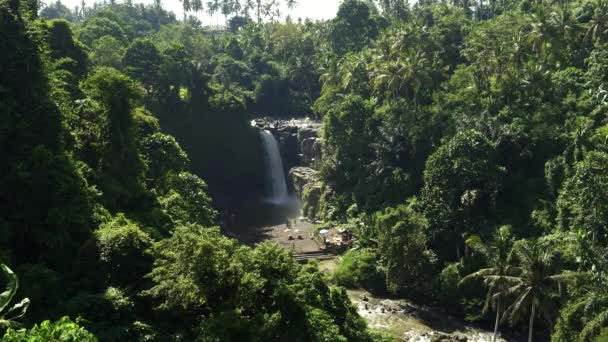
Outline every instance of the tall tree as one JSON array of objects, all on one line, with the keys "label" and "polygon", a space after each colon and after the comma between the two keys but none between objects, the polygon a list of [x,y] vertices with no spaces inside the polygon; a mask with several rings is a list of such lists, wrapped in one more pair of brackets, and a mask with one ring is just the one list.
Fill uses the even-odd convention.
[{"label": "tall tree", "polygon": [[383,266],[386,270],[386,281],[388,290],[394,294],[414,293],[417,297],[429,292],[430,279],[435,261],[435,256],[427,247],[427,238],[424,233],[427,223],[424,218],[406,206],[402,205],[396,208],[388,208],[383,212],[377,215],[376,224],[379,235],[379,249]]},{"label": "tall tree", "polygon": [[203,10],[203,4],[202,0],[179,0],[181,1],[183,6],[184,12],[198,12]]},{"label": "tall tree", "polygon": [[288,10],[289,8],[290,14],[290,16],[293,10],[298,4],[299,3],[295,0],[285,0]]},{"label": "tall tree", "polygon": [[104,153],[101,170],[103,177],[103,187],[105,204],[113,210],[129,208],[136,208],[143,205],[133,200],[142,196],[145,187],[144,178],[145,166],[138,152],[138,138],[136,134],[134,119],[135,108],[141,103],[142,95],[141,90],[135,82],[113,68],[103,67],[98,69],[83,83],[88,95],[99,103],[107,117],[108,123],[108,145]]},{"label": "tall tree", "polygon": [[162,62],[162,57],[156,45],[150,39],[135,39],[129,46],[125,52],[122,61],[126,73],[132,78],[140,81],[148,94],[155,90],[158,87],[160,67]]},{"label": "tall tree", "polygon": [[50,97],[49,82],[39,52],[42,48],[40,40],[30,32],[32,29],[21,14],[20,1],[0,0],[0,51],[0,81],[0,153],[3,157],[3,166],[0,170],[0,213],[0,230],[3,236],[1,249],[7,251],[12,264],[43,261],[61,273],[71,268],[65,261],[76,257],[80,244],[90,236],[89,226],[91,217],[90,196],[86,189],[86,183],[66,145],[63,118],[63,114]]},{"label": "tall tree", "polygon": [[538,314],[552,328],[554,318],[557,312],[556,299],[557,286],[564,276],[560,274],[556,262],[556,254],[551,250],[546,248],[536,241],[523,240],[516,243],[513,249],[513,253],[520,265],[516,268],[518,275],[514,276],[503,277],[508,283],[509,287],[505,294],[515,296],[515,300],[507,309],[503,319],[507,319],[513,324],[524,319],[525,314],[529,314],[528,333],[528,342],[532,342],[534,338],[534,324]]},{"label": "tall tree", "polygon": [[561,191],[557,204],[559,209],[558,222],[563,229],[569,229],[575,231],[580,229],[590,236],[594,243],[599,242],[604,243],[608,238],[608,231],[606,224],[608,217],[608,176],[604,171],[608,165],[608,154],[602,152],[594,151],[586,155],[585,159],[575,164],[570,176],[566,180]]},{"label": "tall tree", "polygon": [[433,237],[432,245],[436,246],[442,258],[459,260],[463,255],[462,250],[464,246],[463,234],[467,228],[468,233],[478,233],[486,227],[486,217],[493,209],[501,178],[504,171],[496,163],[494,147],[482,134],[476,131],[469,130],[459,133],[449,141],[437,149],[427,160],[424,172],[424,186],[422,190],[421,199],[422,210],[430,223],[430,230]]},{"label": "tall tree", "polygon": [[493,341],[495,342],[498,334],[499,326],[500,321],[505,308],[503,307],[508,283],[505,277],[512,275],[512,269],[509,258],[513,240],[508,226],[503,226],[495,233],[493,241],[489,244],[485,244],[478,236],[472,236],[468,238],[466,242],[473,250],[482,254],[487,258],[489,267],[481,269],[463,278],[460,283],[464,284],[471,279],[477,278],[483,280],[487,290],[486,298],[484,306],[484,313],[491,307],[495,310],[496,314]]}]

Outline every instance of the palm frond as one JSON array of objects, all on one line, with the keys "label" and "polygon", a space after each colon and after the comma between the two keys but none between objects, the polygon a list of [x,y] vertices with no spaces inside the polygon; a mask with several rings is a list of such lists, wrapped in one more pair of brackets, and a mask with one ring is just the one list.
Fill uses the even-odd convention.
[{"label": "palm frond", "polygon": [[605,310],[597,315],[597,316],[586,324],[582,330],[579,336],[579,340],[584,342],[591,341],[592,338],[598,335],[602,328],[608,326],[608,310]]},{"label": "palm frond", "polygon": [[527,309],[533,305],[532,290],[531,288],[528,288],[522,292],[515,301],[506,311],[501,321],[504,321],[507,317],[510,324],[513,325],[521,320],[524,314],[527,313]]}]

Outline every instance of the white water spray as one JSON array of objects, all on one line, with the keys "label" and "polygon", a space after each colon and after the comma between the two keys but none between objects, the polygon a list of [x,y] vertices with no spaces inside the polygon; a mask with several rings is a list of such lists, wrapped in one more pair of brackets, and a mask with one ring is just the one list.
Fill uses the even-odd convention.
[{"label": "white water spray", "polygon": [[267,183],[269,184],[270,196],[270,201],[274,203],[282,203],[286,202],[288,198],[287,187],[280,151],[276,140],[272,133],[267,130],[260,130],[261,139],[264,151],[264,159],[266,170]]}]

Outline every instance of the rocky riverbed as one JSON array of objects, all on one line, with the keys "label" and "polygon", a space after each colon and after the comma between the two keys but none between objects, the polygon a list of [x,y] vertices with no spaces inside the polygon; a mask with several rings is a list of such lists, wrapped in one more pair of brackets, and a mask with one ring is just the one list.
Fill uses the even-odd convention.
[{"label": "rocky riverbed", "polygon": [[[423,342],[439,341],[454,342],[492,342],[492,332],[470,326],[434,308],[414,304],[406,300],[400,300],[375,297],[366,291],[362,290],[349,290],[348,295],[360,314],[367,322],[370,328],[387,333],[400,341]],[[499,337],[496,341],[516,341],[516,339]]]}]

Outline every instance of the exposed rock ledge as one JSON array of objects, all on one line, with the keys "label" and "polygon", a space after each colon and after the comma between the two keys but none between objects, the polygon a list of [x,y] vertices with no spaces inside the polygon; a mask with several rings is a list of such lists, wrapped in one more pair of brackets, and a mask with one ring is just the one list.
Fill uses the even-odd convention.
[{"label": "exposed rock ledge", "polygon": [[319,179],[317,171],[309,167],[300,166],[290,169],[289,174],[289,178],[291,179],[295,192],[301,195],[303,194],[306,185],[316,183]]}]

